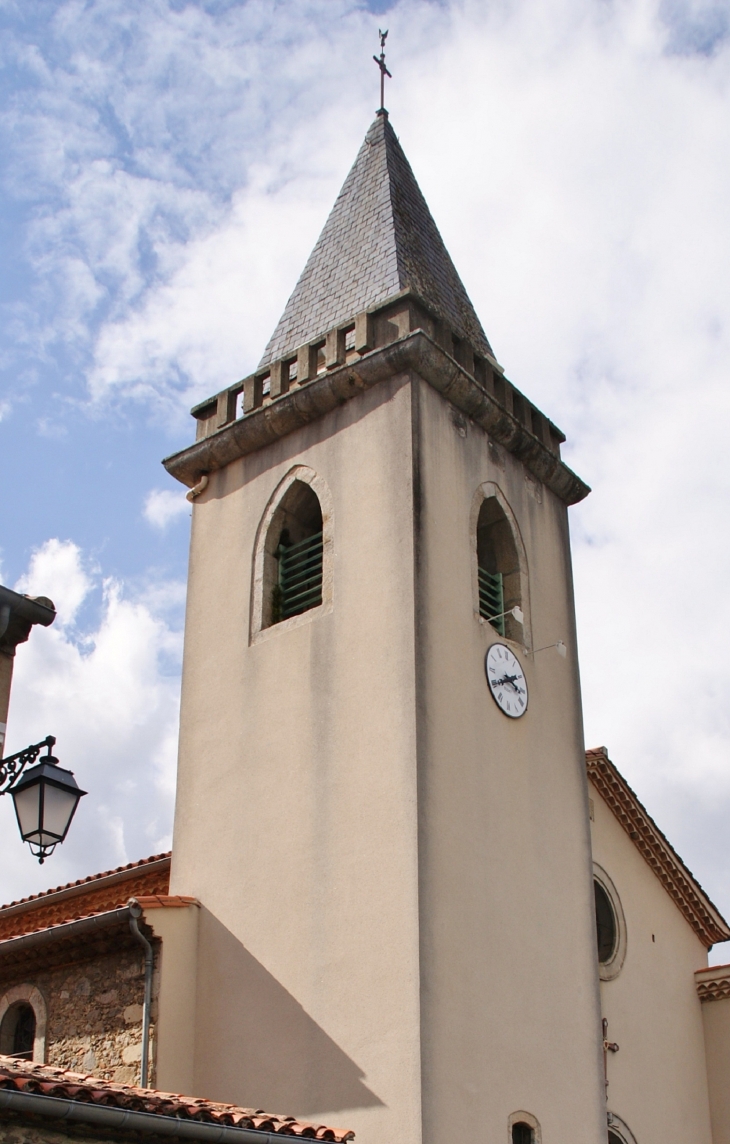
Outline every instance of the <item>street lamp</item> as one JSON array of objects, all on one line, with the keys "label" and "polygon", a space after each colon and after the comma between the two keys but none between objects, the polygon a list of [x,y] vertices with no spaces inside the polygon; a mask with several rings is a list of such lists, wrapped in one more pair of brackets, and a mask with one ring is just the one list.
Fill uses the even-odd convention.
[{"label": "street lamp", "polygon": [[[65,838],[81,797],[87,793],[79,788],[71,772],[60,767],[51,752],[56,740],[52,735],[44,740],[0,761],[0,794],[10,793],[13,798],[16,815],[22,839],[30,844],[31,851],[41,864]],[[39,763],[23,774],[26,767],[37,760],[44,746],[48,751]]]},{"label": "street lamp", "polygon": [[[16,645],[26,642],[34,625],[48,627],[57,618],[54,606],[49,598],[22,595],[0,585],[0,795],[11,792],[22,840],[29,843],[31,851],[41,864],[65,838],[81,797],[86,793],[79,788],[71,772],[59,767],[57,758],[52,755],[52,748],[57,740],[52,736],[11,756],[2,758]],[[47,753],[35,766],[40,754],[45,746]]]},{"label": "street lamp", "polygon": [[31,851],[41,864],[65,838],[81,797],[87,793],[79,788],[72,773],[58,766],[58,760],[50,753],[56,739],[50,735],[46,740],[2,761],[0,765],[0,772],[17,758],[19,766],[18,776],[27,764],[35,760],[43,746],[47,747],[47,754],[39,763],[13,782],[8,788],[13,798],[16,815],[22,839],[29,843]]}]

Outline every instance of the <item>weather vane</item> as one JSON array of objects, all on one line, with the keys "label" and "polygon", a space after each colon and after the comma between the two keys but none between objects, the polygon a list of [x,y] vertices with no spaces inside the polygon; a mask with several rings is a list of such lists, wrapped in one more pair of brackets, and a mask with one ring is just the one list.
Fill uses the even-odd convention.
[{"label": "weather vane", "polygon": [[385,64],[385,42],[388,35],[388,29],[384,32],[379,29],[380,43],[381,50],[380,57],[374,55],[373,58],[380,70],[380,105],[379,114],[385,112],[384,101],[384,85],[385,75],[392,79],[392,76]]}]

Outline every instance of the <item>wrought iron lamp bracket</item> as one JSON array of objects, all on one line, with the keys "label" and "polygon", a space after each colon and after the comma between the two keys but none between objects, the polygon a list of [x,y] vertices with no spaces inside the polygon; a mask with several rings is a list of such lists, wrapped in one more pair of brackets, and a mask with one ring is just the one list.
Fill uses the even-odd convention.
[{"label": "wrought iron lamp bracket", "polygon": [[39,743],[29,746],[17,753],[0,759],[0,795],[7,793],[19,778],[26,767],[36,761],[44,747],[47,748],[48,758],[52,759],[52,749],[56,742],[56,737],[49,736]]}]

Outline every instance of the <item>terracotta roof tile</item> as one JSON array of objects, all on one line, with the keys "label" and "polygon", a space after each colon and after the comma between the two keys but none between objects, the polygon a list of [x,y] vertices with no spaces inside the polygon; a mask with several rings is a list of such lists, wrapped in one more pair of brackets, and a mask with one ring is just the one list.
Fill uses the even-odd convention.
[{"label": "terracotta roof tile", "polygon": [[199,904],[197,899],[191,896],[175,895],[171,896],[167,895],[155,894],[157,895],[133,895],[138,903],[144,910],[158,908],[174,908],[176,907],[185,908],[189,906]]},{"label": "terracotta roof tile", "polygon": [[168,893],[171,854],[167,852],[144,859],[58,887],[0,907],[0,941],[57,925],[96,913],[103,912],[125,905],[130,897],[149,898],[156,896],[166,897]]},{"label": "terracotta roof tile", "polygon": [[716,965],[703,968],[695,972],[695,979],[698,996],[702,1002],[718,1000],[725,1000],[730,998],[730,965]]},{"label": "terracotta roof tile", "polygon": [[70,1071],[0,1056],[0,1088],[42,1094],[53,1097],[215,1124],[249,1128],[271,1133],[334,1142],[338,1144],[353,1139],[354,1131],[299,1121],[295,1117],[274,1115],[267,1112],[188,1096],[105,1081],[93,1076],[74,1073]]},{"label": "terracotta roof tile", "polygon": [[51,895],[74,888],[84,886],[109,876],[139,869],[162,860],[171,858],[171,850],[99,873],[68,883],[58,887],[49,889],[19,900],[0,906],[0,911],[16,906],[39,901]]},{"label": "terracotta roof tile", "polygon": [[586,761],[589,778],[645,860],[662,884],[700,940],[709,948],[715,943],[730,940],[730,927],[694,876],[671,845],[611,760],[605,747],[586,750]]}]

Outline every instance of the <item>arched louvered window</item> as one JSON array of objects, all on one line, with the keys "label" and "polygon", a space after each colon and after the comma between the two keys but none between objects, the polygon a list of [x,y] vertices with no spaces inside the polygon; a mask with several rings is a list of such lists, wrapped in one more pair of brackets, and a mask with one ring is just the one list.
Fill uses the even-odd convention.
[{"label": "arched louvered window", "polygon": [[251,643],[274,638],[277,634],[327,616],[334,607],[334,512],[332,495],[325,479],[308,466],[296,465],[281,479],[271,494],[257,529],[253,552],[251,592]]},{"label": "arched louvered window", "polygon": [[270,626],[322,604],[323,558],[323,520],[319,499],[310,485],[295,479],[289,487],[271,521],[266,543],[266,551],[274,561],[269,579],[269,598],[266,609],[268,622],[263,626]]},{"label": "arched louvered window", "polygon": [[508,638],[521,638],[522,630],[512,616],[504,615],[518,604],[522,607],[520,565],[518,551],[511,525],[503,508],[496,496],[488,496],[482,502],[479,510],[476,541],[478,572],[479,614],[488,620],[499,634]]}]

